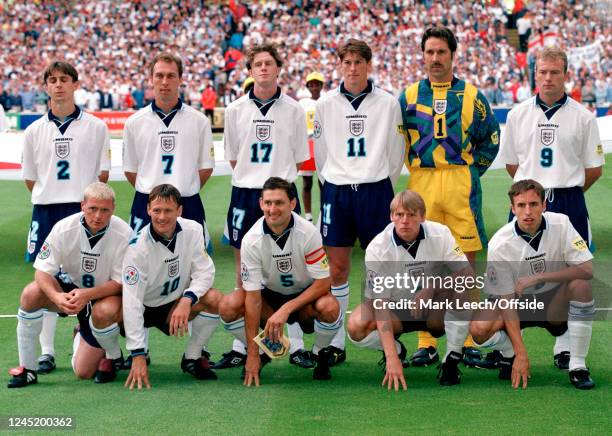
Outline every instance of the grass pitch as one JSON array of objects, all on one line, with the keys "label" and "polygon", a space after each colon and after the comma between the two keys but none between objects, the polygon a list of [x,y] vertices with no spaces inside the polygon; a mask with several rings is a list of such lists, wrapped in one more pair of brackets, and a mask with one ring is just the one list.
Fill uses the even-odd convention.
[{"label": "grass pitch", "polygon": [[[151,331],[151,391],[131,392],[122,386],[128,373],[121,371],[116,382],[106,385],[76,380],[70,367],[71,333],[76,319],[59,319],[56,337],[57,371],[39,378],[39,385],[13,391],[0,386],[0,417],[11,415],[69,415],[74,417],[77,433],[98,434],[138,433],[163,434],[188,432],[214,434],[403,434],[411,432],[514,434],[518,433],[609,434],[612,427],[610,386],[612,378],[611,328],[606,321],[595,322],[588,363],[597,386],[595,390],[582,392],[570,385],[567,374],[552,366],[553,338],[539,329],[527,329],[525,337],[532,367],[532,376],[528,390],[513,390],[508,383],[497,380],[497,372],[463,368],[462,384],[448,388],[438,386],[435,368],[410,368],[405,371],[409,391],[392,393],[380,387],[383,375],[377,364],[380,353],[355,348],[347,341],[348,361],[332,370],[333,378],[330,382],[313,382],[310,371],[292,366],[285,360],[273,362],[262,371],[262,387],[245,389],[239,381],[239,369],[218,371],[218,381],[198,381],[182,373],[179,366],[185,339],[168,338],[156,330]],[[21,290],[33,277],[32,266],[22,262],[31,211],[28,193],[21,182],[2,181],[0,185],[3,212],[0,216],[0,267],[2,272],[0,314],[16,314]],[[216,286],[226,293],[234,287],[233,257],[229,247],[220,244],[230,191],[230,177],[211,178],[202,193],[215,246]],[[612,177],[606,174],[587,194],[597,251],[595,255],[599,263],[612,260],[612,201]],[[511,180],[502,169],[486,173],[483,181],[484,211],[488,236],[506,222],[508,210],[507,190]],[[0,367],[4,370],[17,365],[16,318],[0,318]],[[363,251],[354,249],[350,308],[359,304]],[[118,197],[117,215],[127,220],[133,192],[127,182],[112,182]],[[231,338],[219,326],[209,345],[214,360],[230,348]],[[402,339],[411,353],[416,345],[416,336],[403,335]],[[313,204],[318,204],[318,190],[315,186]],[[404,178],[398,186],[406,186]],[[443,338],[439,346],[444,350]]]}]

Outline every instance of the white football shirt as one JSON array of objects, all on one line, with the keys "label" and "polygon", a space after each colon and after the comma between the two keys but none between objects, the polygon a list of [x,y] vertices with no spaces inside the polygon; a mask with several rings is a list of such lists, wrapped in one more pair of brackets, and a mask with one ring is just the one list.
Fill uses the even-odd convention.
[{"label": "white football shirt", "polygon": [[[521,236],[517,230],[516,218],[499,229],[491,239],[488,247],[486,284],[485,291],[492,295],[508,295],[514,293],[514,287],[518,278],[542,272],[558,271],[572,265],[579,265],[593,258],[586,243],[573,227],[566,215],[552,212],[544,212],[543,217],[543,222],[539,244],[537,250]],[[527,288],[523,294],[538,294],[556,288],[560,283],[545,283],[535,287]]]},{"label": "white football shirt", "polygon": [[306,123],[304,111],[300,105],[290,97],[282,93],[277,93],[276,99],[267,110],[265,116],[254,100],[253,89],[249,93],[231,103],[225,111],[224,146],[226,160],[237,162],[232,175],[232,185],[241,188],[261,188],[266,180],[273,176],[280,177],[291,183],[297,178],[297,164],[310,159],[307,141]]},{"label": "white football shirt", "polygon": [[292,222],[280,238],[273,234],[265,223],[265,218],[261,217],[246,234],[243,239],[241,247],[241,275],[245,291],[257,291],[265,287],[275,292],[286,295],[292,295],[300,292],[309,287],[315,279],[321,279],[329,277],[329,268],[320,233],[314,225],[292,212]]},{"label": "white football shirt", "polygon": [[135,190],[148,195],[155,186],[165,183],[175,186],[184,197],[196,195],[200,190],[199,170],[214,168],[215,163],[212,133],[209,120],[204,114],[182,103],[167,127],[154,110],[152,104],[141,109],[127,119],[123,134],[123,171],[137,173]]},{"label": "white football shirt", "polygon": [[336,185],[371,183],[379,181],[389,177],[394,185],[398,179],[404,160],[405,143],[401,133],[402,119],[399,102],[391,95],[370,83],[371,90],[356,110],[339,88],[326,94],[317,101],[314,124],[315,160],[319,177]]},{"label": "white football shirt", "polygon": [[101,171],[110,171],[110,145],[108,129],[104,122],[90,114],[79,110],[74,112],[75,118],[70,121],[66,120],[68,127],[63,133],[50,118],[50,113],[40,118],[26,128],[24,139],[22,161],[22,179],[35,181],[31,198],[32,204],[56,204],[82,201],[85,188],[97,180]]},{"label": "white football shirt", "polygon": [[[416,291],[425,286],[424,278],[443,277],[447,276],[446,271],[456,272],[470,266],[469,262],[447,226],[436,222],[426,220],[421,225],[421,230],[415,241],[407,243],[400,238],[395,231],[395,225],[391,223],[371,241],[366,249],[365,260],[367,272],[366,276],[365,293],[366,298],[372,299],[378,297],[397,301],[403,298],[412,299]],[[402,279],[399,287],[392,287],[384,286],[382,280],[386,277],[396,277],[398,273]],[[405,277],[424,277],[421,282],[403,280]]]},{"label": "white football shirt", "polygon": [[565,103],[548,119],[536,101],[535,96],[512,108],[508,115],[506,127],[502,139],[501,155],[504,163],[519,166],[513,180],[535,179],[546,188],[561,188],[583,186],[585,181],[585,169],[604,165],[604,155],[595,116],[579,103],[568,97]]},{"label": "white football shirt", "polygon": [[213,286],[215,269],[212,259],[206,254],[202,227],[199,223],[178,217],[175,237],[173,252],[162,242],[158,241],[151,232],[151,224],[146,225],[130,243],[123,260],[123,310],[127,344],[127,350],[145,348],[144,307],[158,307],[176,300],[190,291],[199,299]]},{"label": "white football shirt", "polygon": [[[80,288],[91,288],[111,280],[121,283],[122,277],[122,262],[132,231],[128,224],[116,216],[112,216],[109,224],[106,229],[92,237],[83,224],[84,216],[80,211],[57,222],[42,245],[34,264],[34,269],[53,275],[57,274],[60,270],[69,276],[72,282]],[[103,235],[97,241],[99,235]],[[91,246],[94,240],[95,244]]]}]

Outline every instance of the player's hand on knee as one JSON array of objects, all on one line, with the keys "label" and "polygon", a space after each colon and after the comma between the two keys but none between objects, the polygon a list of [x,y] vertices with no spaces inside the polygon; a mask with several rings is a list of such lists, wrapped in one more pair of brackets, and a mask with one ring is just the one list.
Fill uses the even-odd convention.
[{"label": "player's hand on knee", "polygon": [[259,355],[253,356],[249,355],[246,362],[245,367],[245,373],[244,386],[251,386],[254,382],[255,386],[260,386],[259,374],[261,365]]},{"label": "player's hand on knee", "polygon": [[77,305],[70,301],[71,297],[68,293],[55,293],[53,296],[52,301],[59,310],[60,312],[68,314],[77,314],[80,310]]},{"label": "player's hand on knee", "polygon": [[524,354],[517,354],[513,363],[511,379],[513,388],[517,388],[521,386],[522,381],[522,388],[526,389],[530,375],[530,366],[527,354],[523,353]]},{"label": "player's hand on knee", "polygon": [[170,335],[177,336],[181,337],[188,334],[188,325],[189,315],[191,311],[191,299],[184,297],[179,300],[179,301],[173,310],[170,318],[169,325],[169,331]]},{"label": "player's hand on knee", "polygon": [[129,374],[127,378],[124,386],[130,388],[128,389],[133,390],[136,385],[138,390],[142,390],[143,384],[147,389],[151,388],[148,377],[148,369],[146,363],[146,359],[144,355],[134,356],[132,363],[132,366]]},{"label": "player's hand on knee", "polygon": [[280,309],[272,315],[267,321],[264,330],[265,334],[271,341],[276,342],[280,341],[281,336],[282,338],[285,323],[287,322],[288,316],[282,309]]},{"label": "player's hand on knee", "polygon": [[387,360],[386,365],[386,373],[384,378],[382,382],[382,386],[388,385],[388,390],[393,389],[398,392],[400,384],[401,384],[403,390],[407,390],[407,386],[403,372],[403,367],[401,361],[396,357],[392,357]]},{"label": "player's hand on knee", "polygon": [[90,299],[88,296],[88,290],[78,288],[71,291],[66,295],[70,296],[69,302],[77,306],[79,312],[89,303]]}]

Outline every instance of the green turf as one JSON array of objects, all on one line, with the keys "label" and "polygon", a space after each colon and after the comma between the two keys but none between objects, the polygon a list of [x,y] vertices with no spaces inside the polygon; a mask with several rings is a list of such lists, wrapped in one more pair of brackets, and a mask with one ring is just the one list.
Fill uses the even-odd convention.
[{"label": "green turf", "polygon": [[[552,368],[553,338],[538,329],[527,330],[525,336],[532,367],[532,378],[528,389],[517,391],[498,380],[496,372],[464,368],[462,385],[443,389],[437,384],[435,368],[406,369],[409,392],[390,393],[379,386],[383,376],[376,363],[381,355],[372,351],[359,350],[348,344],[348,361],[334,370],[331,382],[313,382],[311,372],[289,365],[286,360],[275,362],[263,370],[261,388],[246,388],[240,385],[238,369],[218,371],[219,381],[199,382],[181,373],[179,363],[185,340],[166,337],[153,329],[151,336],[152,364],[150,371],[152,391],[130,392],[121,385],[128,374],[122,372],[115,383],[99,386],[90,381],[76,381],[70,368],[71,336],[74,319],[59,319],[56,339],[58,369],[54,374],[40,377],[38,385],[19,390],[0,389],[0,414],[73,415],[78,433],[175,433],[180,432],[246,434],[285,433],[328,434],[403,434],[411,432],[466,433],[480,432],[506,434],[527,433],[608,434],[612,428],[610,386],[612,379],[612,354],[608,347],[612,339],[610,325],[605,321],[595,322],[589,362],[597,387],[594,391],[579,392],[569,384],[567,374]],[[0,314],[16,314],[20,290],[32,277],[32,267],[22,262],[30,216],[29,195],[21,182],[2,181],[0,185],[3,212],[0,216],[0,266],[2,273]],[[230,191],[230,177],[213,177],[202,192],[215,248],[216,286],[226,293],[234,286],[233,260],[230,249],[219,244]],[[612,201],[612,177],[606,174],[587,194],[596,245],[596,259],[612,259]],[[506,221],[508,208],[505,193],[511,181],[503,170],[489,171],[483,181],[484,211],[489,236]],[[15,318],[0,318],[0,341],[3,345],[0,366],[4,371],[17,363]],[[117,215],[127,219],[133,190],[126,182],[112,182],[119,198]],[[353,259],[351,307],[358,305],[363,251],[355,249]],[[214,359],[229,348],[232,339],[220,327],[209,345]],[[402,339],[411,351],[417,341],[413,334]],[[315,187],[314,204],[318,203],[318,191]]]}]

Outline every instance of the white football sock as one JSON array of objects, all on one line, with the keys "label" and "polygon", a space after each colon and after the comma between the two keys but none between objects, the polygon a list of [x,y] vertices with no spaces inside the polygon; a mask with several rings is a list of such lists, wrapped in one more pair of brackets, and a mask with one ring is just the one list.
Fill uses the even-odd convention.
[{"label": "white football sock", "polygon": [[[339,303],[341,313],[345,315],[349,302],[349,283],[347,282],[343,284],[338,286],[331,286],[331,293],[335,296]],[[346,335],[344,326],[341,326],[335,335],[330,345],[343,350],[345,349],[345,345]]]},{"label": "white football sock", "polygon": [[44,313],[42,329],[39,336],[39,340],[41,348],[41,354],[47,354],[55,356],[54,343],[54,339],[58,317],[58,313],[43,309]]},{"label": "white football sock", "polygon": [[98,328],[94,326],[92,318],[89,318],[89,324],[93,335],[105,351],[107,359],[117,359],[121,357],[121,349],[119,343],[120,328],[118,324],[114,323],[107,327],[98,329]]},{"label": "white football sock", "polygon": [[589,349],[592,332],[593,317],[595,313],[594,308],[594,301],[588,302],[570,301],[568,323],[568,327],[570,339],[570,356],[569,371],[581,368],[587,369],[585,359]]},{"label": "white football sock", "polygon": [[246,356],[246,345],[241,340],[235,339],[234,338],[232,345],[232,350],[233,350],[241,354],[245,354]]},{"label": "white football sock", "polygon": [[296,322],[291,324],[287,324],[288,337],[290,341],[290,348],[289,352],[291,354],[301,349],[304,349],[303,332],[298,322]]},{"label": "white football sock", "polygon": [[330,323],[322,322],[316,319],[315,319],[314,323],[315,341],[312,350],[314,354],[318,355],[319,349],[329,346],[332,340],[338,331],[343,325],[343,318],[344,320],[343,312],[341,312],[335,322]]},{"label": "white football sock", "polygon": [[[244,317],[232,322],[227,323],[221,319],[220,321],[224,329],[235,337],[234,344],[237,342],[241,344],[245,344],[247,342],[245,328],[245,323]],[[246,354],[246,347],[243,346],[244,352],[241,352],[241,354]],[[233,348],[235,351],[237,349]]]},{"label": "white football sock", "polygon": [[19,356],[19,365],[30,370],[36,371],[37,367],[37,345],[36,341],[39,336],[42,329],[45,309],[40,309],[33,312],[27,312],[19,307],[17,318],[18,318],[17,331],[18,348]]},{"label": "white football sock", "polygon": [[557,337],[556,338],[556,339],[553,351],[554,355],[560,354],[562,352],[569,352],[570,348],[569,330],[562,335]]},{"label": "white football sock", "polygon": [[506,358],[510,358],[514,356],[514,352],[512,344],[510,340],[505,331],[501,330],[496,332],[487,340],[483,343],[479,344],[475,342],[477,346],[482,347],[488,347],[492,348],[501,352],[502,356]]},{"label": "white football sock", "polygon": [[445,333],[447,337],[447,343],[446,352],[443,361],[444,363],[451,352],[455,352],[461,355],[464,343],[469,331],[469,321],[465,320],[467,315],[466,313],[458,313],[451,310],[447,310],[444,319]]},{"label": "white football sock", "polygon": [[202,311],[191,321],[191,336],[188,342],[185,354],[186,359],[197,359],[201,357],[203,347],[207,345],[210,338],[213,334],[219,321],[219,315],[209,313]]}]

